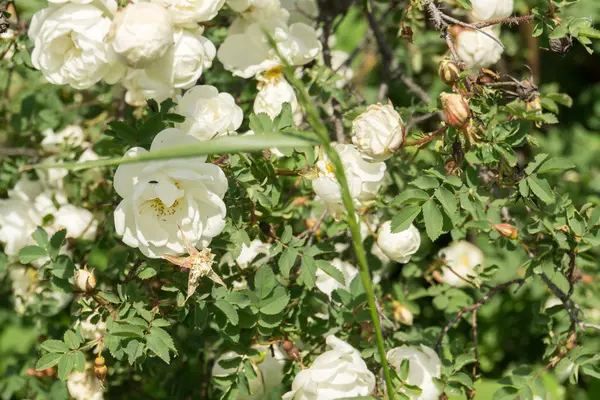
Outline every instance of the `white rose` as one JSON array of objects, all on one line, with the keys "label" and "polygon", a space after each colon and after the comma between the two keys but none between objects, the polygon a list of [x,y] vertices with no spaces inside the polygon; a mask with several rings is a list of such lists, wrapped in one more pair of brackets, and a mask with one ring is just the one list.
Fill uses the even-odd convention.
[{"label": "white rose", "polygon": [[100,381],[95,377],[92,365],[87,365],[85,372],[72,372],[67,378],[67,386],[70,396],[77,400],[103,400],[103,389]]},{"label": "white rose", "polygon": [[412,255],[418,251],[421,241],[420,235],[418,229],[412,224],[405,230],[395,233],[391,232],[391,221],[386,221],[380,228],[377,235],[377,244],[386,256],[399,263],[408,263],[410,260]]},{"label": "white rose", "polygon": [[259,22],[274,17],[283,18],[287,20],[289,16],[289,12],[281,7],[280,0],[227,0],[227,3],[230,8],[236,12],[241,13],[244,19],[250,22]]},{"label": "white rose", "polygon": [[130,3],[116,15],[111,28],[110,37],[112,48],[121,62],[133,68],[144,68],[150,65],[165,54],[173,45],[173,29],[170,15],[163,7],[152,3]]},{"label": "white rose", "polygon": [[244,242],[240,254],[235,260],[238,266],[243,269],[247,268],[254,259],[260,254],[269,254],[270,244],[264,243],[258,239],[254,239],[248,247]]},{"label": "white rose", "polygon": [[23,200],[13,199],[0,200],[0,242],[4,242],[4,253],[9,256],[16,256],[23,247],[33,244],[32,234],[38,225],[41,225],[43,216],[33,207],[31,202]]},{"label": "white rose", "polygon": [[292,390],[284,395],[282,400],[329,400],[371,395],[375,387],[375,377],[368,369],[358,350],[342,340],[331,335],[326,338],[327,345],[332,349],[317,357],[310,367],[299,372],[292,383]]},{"label": "white rose", "polygon": [[[434,383],[433,378],[440,378],[441,374],[441,362],[434,350],[421,344],[420,348],[403,345],[395,348],[388,351],[386,357],[391,366],[399,371],[403,360],[409,360],[409,370],[407,384],[418,386],[422,391],[419,395],[411,394],[408,396],[412,400],[437,400],[441,393]],[[405,392],[401,389],[404,394]]]},{"label": "white rose", "polygon": [[[59,85],[67,84],[79,90],[88,88],[103,79],[114,83],[118,77],[118,72],[122,70],[112,58],[107,50],[105,39],[110,30],[111,20],[109,11],[104,7],[93,4],[77,4],[67,3],[63,5],[53,5],[38,12],[33,16],[28,34],[35,44],[31,57],[33,65],[42,72],[44,76],[49,82]],[[116,3],[112,1],[104,4],[114,4],[116,9]]]},{"label": "white rose", "polygon": [[[81,328],[82,336],[87,340],[94,340],[101,339],[106,333],[106,323],[100,318],[97,313],[93,313],[84,320],[78,320],[78,324]],[[97,320],[97,322],[93,322]]]},{"label": "white rose", "polygon": [[42,148],[47,151],[59,151],[61,147],[65,146],[68,147],[78,147],[83,143],[84,135],[83,129],[77,125],[69,125],[56,134],[51,128],[41,131],[44,138],[40,143]]},{"label": "white rose", "polygon": [[472,8],[470,13],[473,19],[481,21],[499,19],[510,17],[513,11],[514,0],[471,0]]},{"label": "white rose", "polygon": [[281,113],[284,103],[289,103],[291,107],[294,124],[299,125],[302,121],[302,115],[294,89],[287,81],[283,75],[279,67],[262,74],[257,77],[258,81],[258,92],[254,101],[253,110],[255,114],[262,113],[267,113],[272,120]]},{"label": "white rose", "polygon": [[[440,250],[438,256],[443,259],[446,264],[453,269],[454,273],[448,268],[444,266],[441,267],[443,281],[453,286],[458,287],[468,286],[468,282],[461,278],[469,279],[469,275],[473,276],[475,267],[482,264],[484,260],[484,254],[478,247],[464,240],[452,244],[449,246]],[[458,273],[461,277],[457,276]]]},{"label": "white rose", "polygon": [[149,69],[129,69],[126,74],[123,80],[123,85],[127,90],[125,97],[127,104],[137,107],[145,106],[148,99],[154,99],[159,103],[169,98],[174,98],[181,90],[174,88],[168,76],[160,71]]},{"label": "white rose", "polygon": [[200,22],[205,22],[214,18],[217,14],[219,10],[223,7],[225,0],[151,0],[149,1],[163,7],[168,11],[174,24],[183,26],[192,27],[196,25]]},{"label": "white rose", "polygon": [[216,49],[213,43],[202,35],[203,29],[199,28],[195,30],[179,29],[174,32],[174,46],[162,57],[155,62],[145,70],[147,75],[153,77],[175,88],[189,88],[193,86],[200,77],[205,69],[209,69],[216,54]]},{"label": "white rose", "polygon": [[281,6],[288,10],[290,14],[289,23],[301,22],[310,25],[314,25],[317,19],[319,10],[316,0],[281,0]]},{"label": "white rose", "polygon": [[[370,163],[364,160],[354,145],[348,144],[335,144],[334,146],[340,157],[345,171],[350,193],[350,195],[358,206],[362,202],[374,199],[382,183],[386,167],[385,163],[381,162]],[[312,181],[313,189],[319,198],[323,201],[330,212],[337,218],[343,212],[344,208],[341,193],[341,188],[334,174],[334,168],[327,156],[323,154],[320,159],[316,164],[316,176]]]},{"label": "white rose", "polygon": [[335,268],[341,272],[344,278],[345,284],[343,284],[333,278],[321,269],[317,269],[315,283],[316,287],[330,298],[331,298],[333,291],[340,288],[349,288],[351,282],[359,272],[355,266],[338,258],[336,258],[329,263]]},{"label": "white rose", "polygon": [[85,240],[92,240],[95,238],[98,225],[98,221],[96,220],[91,212],[83,208],[77,207],[70,204],[67,204],[60,207],[54,214],[54,220],[53,225],[56,230],[65,229],[67,230],[67,236],[73,238],[81,238]]},{"label": "white rose", "polygon": [[[286,356],[281,350],[278,345],[273,345],[271,352],[271,347],[256,345],[252,347],[260,352],[264,357],[261,362],[253,365],[256,377],[249,380],[248,384],[250,392],[249,396],[238,394],[237,400],[262,400],[266,398],[271,391],[281,384],[284,377],[284,373],[283,369],[286,361]],[[232,359],[240,355],[231,351],[220,356],[215,363],[212,370],[212,376],[219,377],[223,377],[237,373],[235,368],[226,369],[220,365],[219,361]]]},{"label": "white rose", "polygon": [[383,105],[378,103],[370,106],[353,121],[352,126],[352,141],[367,161],[382,161],[390,158],[393,154],[400,146],[403,140],[403,125],[401,117],[395,110],[391,104]]},{"label": "white rose", "polygon": [[[479,31],[464,30],[457,36],[457,53],[461,60],[470,68],[475,70],[486,67],[496,63],[500,59],[504,49],[490,37]],[[498,38],[498,34],[492,29],[494,27],[489,27],[482,30],[495,37]]]},{"label": "white rose", "polygon": [[243,113],[241,109],[235,102],[234,98],[228,93],[222,92],[221,94],[214,86],[206,85],[200,85],[192,88],[179,98],[178,104],[175,110],[176,113],[185,117],[186,119],[183,123],[177,124],[177,127],[183,130],[188,134],[193,136],[201,140],[209,140],[215,137],[234,132],[240,127],[243,119]]},{"label": "white rose", "polygon": [[[205,247],[210,243],[211,239],[223,230],[225,223],[226,207],[222,199],[229,185],[223,172],[218,166],[205,162],[206,156],[185,159],[125,164],[119,166],[114,177],[114,188],[123,199],[114,212],[115,228],[125,244],[141,250],[143,254],[151,258],[158,258],[165,254],[182,254],[186,252],[182,234],[193,245]],[[168,128],[159,133],[152,142],[150,152],[177,146],[196,144],[198,140],[175,128]],[[149,152],[143,148],[137,147],[127,151],[124,158],[134,157]]]},{"label": "white rose", "polygon": [[271,48],[267,37],[263,31],[267,31],[271,35],[275,42],[278,50],[290,65],[303,65],[313,60],[321,51],[322,46],[317,37],[316,31],[311,26],[301,23],[296,23],[288,26],[284,18],[273,18],[250,24],[241,33],[236,30],[230,31],[227,37],[218,50],[217,57],[227,70],[240,77],[249,78],[259,73],[273,68],[283,64],[276,50]]}]

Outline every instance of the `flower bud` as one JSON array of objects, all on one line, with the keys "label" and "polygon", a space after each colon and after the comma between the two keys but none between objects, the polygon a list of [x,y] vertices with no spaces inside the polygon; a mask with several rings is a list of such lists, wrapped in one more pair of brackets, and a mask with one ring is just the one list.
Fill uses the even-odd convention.
[{"label": "flower bud", "polygon": [[395,261],[401,263],[408,263],[414,253],[416,253],[420,246],[421,241],[419,232],[415,226],[411,224],[409,228],[403,231],[394,233],[391,230],[391,221],[386,221],[378,231],[377,244],[386,256]]},{"label": "flower bud", "polygon": [[409,325],[409,326],[413,324],[413,314],[410,309],[409,309],[401,303],[395,300],[392,303],[394,311],[393,313],[394,319],[398,322],[402,324]]},{"label": "flower bud", "polygon": [[105,365],[105,360],[103,356],[99,355],[98,355],[96,359],[94,361],[94,365],[97,367],[101,367]]},{"label": "flower bud", "polygon": [[402,119],[391,104],[382,105],[378,103],[370,106],[353,121],[352,126],[352,141],[359,151],[362,157],[368,161],[383,161],[391,157],[396,150],[400,147],[403,141],[403,131],[404,127]]},{"label": "flower bud", "polygon": [[506,237],[512,240],[514,240],[518,238],[518,232],[517,228],[512,226],[512,225],[506,223],[502,223],[500,224],[493,224],[493,228],[501,234]]},{"label": "flower bud", "polygon": [[439,63],[438,72],[439,76],[442,81],[446,84],[450,86],[454,85],[459,79],[461,71],[458,65],[453,61],[448,59],[444,59]]},{"label": "flower bud", "polygon": [[86,265],[83,269],[76,270],[74,274],[75,284],[78,289],[83,292],[88,292],[92,290],[96,287],[97,281],[94,273],[94,269],[89,272]]},{"label": "flower bud", "polygon": [[94,367],[94,373],[97,378],[102,382],[104,382],[108,372],[108,368],[104,365],[99,367]]},{"label": "flower bud", "polygon": [[453,127],[460,129],[465,128],[471,116],[471,111],[466,100],[459,94],[441,93],[440,97],[447,124]]}]

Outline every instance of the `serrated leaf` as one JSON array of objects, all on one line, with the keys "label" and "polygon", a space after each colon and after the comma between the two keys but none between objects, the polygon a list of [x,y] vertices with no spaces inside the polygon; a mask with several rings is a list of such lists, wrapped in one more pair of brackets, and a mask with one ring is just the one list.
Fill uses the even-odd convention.
[{"label": "serrated leaf", "polygon": [[51,273],[56,277],[62,279],[68,279],[74,275],[75,266],[72,261],[67,255],[61,255],[56,258],[56,260],[50,264]]},{"label": "serrated leaf", "polygon": [[282,312],[285,308],[289,302],[290,298],[286,291],[283,287],[278,287],[274,292],[272,297],[263,301],[260,310],[261,314],[272,315],[276,315]]},{"label": "serrated leaf", "polygon": [[455,374],[451,376],[450,375],[449,381],[456,382],[470,389],[474,388],[473,387],[473,382],[471,378],[466,374],[462,372],[459,372]]},{"label": "serrated leaf", "polygon": [[37,361],[36,366],[36,370],[40,371],[54,366],[59,363],[60,359],[63,357],[64,353],[50,353],[43,356]]},{"label": "serrated leaf", "polygon": [[266,298],[273,290],[275,286],[276,282],[275,276],[270,266],[266,264],[263,264],[256,273],[254,277],[254,282],[255,292],[259,299]]},{"label": "serrated leaf", "polygon": [[49,245],[49,239],[48,234],[43,228],[38,226],[32,235],[32,237],[37,244],[43,249],[47,249]]},{"label": "serrated leaf", "polygon": [[286,225],[282,234],[280,240],[282,243],[286,244],[292,239],[293,231],[292,227],[290,225]]},{"label": "serrated leaf", "polygon": [[98,296],[114,304],[119,304],[122,302],[121,301],[118,296],[117,296],[114,294],[109,292],[101,291],[102,292],[98,292]]},{"label": "serrated leaf", "polygon": [[295,263],[296,259],[298,255],[298,249],[291,247],[287,247],[282,253],[278,261],[279,270],[282,276],[287,279],[289,277],[291,269]]},{"label": "serrated leaf", "polygon": [[41,348],[51,353],[64,353],[69,351],[69,347],[62,341],[50,339],[45,341],[41,344]]},{"label": "serrated leaf", "polygon": [[64,341],[67,346],[71,349],[74,350],[78,348],[81,343],[81,339],[79,337],[75,332],[71,330],[67,330],[64,334]]},{"label": "serrated leaf", "polygon": [[545,179],[539,178],[534,174],[527,178],[527,182],[533,193],[542,201],[547,204],[552,204],[554,201],[554,194],[548,183]]},{"label": "serrated leaf", "polygon": [[518,395],[519,390],[517,388],[509,386],[504,386],[497,390],[493,395],[493,400],[510,400],[515,399]]},{"label": "serrated leaf", "polygon": [[67,231],[66,229],[62,229],[58,231],[51,237],[48,252],[50,256],[53,260],[58,256],[59,252],[65,241]]},{"label": "serrated leaf", "polygon": [[127,354],[129,363],[131,365],[133,365],[136,360],[143,355],[144,346],[143,343],[137,340],[130,340],[125,349],[125,353]]},{"label": "serrated leaf", "polygon": [[421,212],[421,206],[416,205],[412,205],[406,207],[401,210],[392,218],[391,223],[391,230],[393,233],[400,232],[409,228],[411,224],[414,220]]},{"label": "serrated leaf", "polygon": [[420,176],[414,180],[411,184],[421,189],[427,190],[428,189],[433,189],[439,187],[439,183],[437,179],[430,176],[422,175],[424,176]]},{"label": "serrated leaf", "polygon": [[19,252],[19,260],[21,264],[28,264],[40,258],[48,255],[47,251],[39,246],[32,245],[28,246],[22,248]]},{"label": "serrated leaf", "polygon": [[163,329],[162,328],[154,326],[150,328],[149,332],[154,335],[158,337],[166,344],[168,348],[174,352],[176,352],[176,348],[173,340],[169,333]]},{"label": "serrated leaf", "polygon": [[237,325],[239,322],[239,316],[236,309],[228,302],[222,299],[215,301],[215,306],[223,312],[227,318],[229,322],[233,325]]},{"label": "serrated leaf", "polygon": [[143,280],[148,279],[154,277],[157,273],[157,271],[153,268],[149,266],[146,266],[138,272],[137,276],[141,279]]},{"label": "serrated leaf", "polygon": [[538,172],[540,174],[552,172],[557,172],[575,168],[575,165],[567,159],[561,158],[555,157],[557,158],[552,158],[544,162],[539,169]]},{"label": "serrated leaf", "polygon": [[63,355],[59,361],[58,366],[58,370],[57,374],[60,380],[65,380],[72,371],[75,365],[75,361],[76,357],[73,353],[68,353]]},{"label": "serrated leaf", "polygon": [[75,371],[82,372],[85,370],[86,361],[84,353],[81,351],[77,351],[73,353],[72,353],[74,361],[74,366],[73,368]]},{"label": "serrated leaf", "polygon": [[391,205],[395,206],[399,206],[408,203],[420,203],[424,202],[429,199],[430,195],[423,190],[415,188],[410,188],[405,190],[393,199]]},{"label": "serrated leaf", "polygon": [[442,206],[449,216],[453,217],[456,213],[457,207],[457,202],[454,194],[444,187],[441,187],[435,191],[434,195],[439,201]]},{"label": "serrated leaf", "polygon": [[525,169],[525,173],[529,175],[533,173],[537,167],[538,167],[545,161],[549,154],[545,154],[543,153],[536,156],[535,156],[534,160],[529,163]]},{"label": "serrated leaf", "polygon": [[342,272],[331,264],[329,261],[323,260],[317,260],[316,263],[317,267],[322,270],[342,285],[346,285],[345,278]]},{"label": "serrated leaf", "polygon": [[170,364],[170,357],[169,350],[168,346],[164,343],[160,337],[154,334],[150,334],[145,337],[147,346],[151,351],[168,364]]},{"label": "serrated leaf", "polygon": [[302,256],[301,270],[300,277],[307,289],[312,290],[315,285],[315,281],[316,277],[315,276],[317,268],[314,260],[312,257],[305,255]]},{"label": "serrated leaf", "polygon": [[427,234],[432,241],[434,241],[440,236],[442,232],[443,222],[443,218],[442,214],[437,205],[434,201],[430,199],[424,204],[422,208],[425,225]]}]

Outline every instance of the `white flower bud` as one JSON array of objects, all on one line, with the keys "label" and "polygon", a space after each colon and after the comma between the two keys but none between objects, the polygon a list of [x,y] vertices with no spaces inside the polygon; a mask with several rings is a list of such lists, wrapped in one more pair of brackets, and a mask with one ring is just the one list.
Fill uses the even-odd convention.
[{"label": "white flower bud", "polygon": [[501,19],[509,17],[512,14],[514,5],[514,0],[471,0],[472,8],[471,13],[471,17],[475,20],[483,21],[488,20]]},{"label": "white flower bud", "polygon": [[296,376],[292,384],[292,390],[283,396],[282,400],[315,400],[348,398],[362,396],[367,396],[373,392],[375,385],[375,377],[368,369],[358,350],[331,334],[326,340],[327,344],[331,349],[317,357],[310,368],[300,371]]},{"label": "white flower bud", "polygon": [[113,22],[109,36],[112,41],[112,47],[121,62],[133,68],[145,68],[164,55],[174,45],[172,23],[170,15],[163,7],[152,3],[133,3],[118,12]]},{"label": "white flower bud", "polygon": [[[409,360],[409,371],[407,381],[408,384],[417,386],[423,391],[419,394],[407,394],[411,400],[437,400],[441,393],[434,383],[433,378],[441,378],[441,362],[434,350],[426,346],[415,347],[403,345],[387,351],[387,359],[390,365],[399,371],[403,360]],[[405,393],[404,389],[400,389],[401,393]]]},{"label": "white flower bud", "polygon": [[420,246],[421,240],[419,231],[412,223],[409,228],[403,231],[395,233],[391,232],[391,221],[386,221],[378,231],[377,244],[381,249],[383,253],[393,260],[400,263],[409,263],[411,256],[417,252]]},{"label": "white flower bud", "polygon": [[86,265],[83,269],[77,269],[74,274],[75,285],[79,290],[83,292],[87,292],[92,290],[96,287],[97,281],[93,269],[89,271]]},{"label": "white flower bud", "polygon": [[[480,31],[464,30],[458,34],[457,41],[457,53],[460,59],[466,64],[468,68],[475,70],[486,67],[496,63],[500,59],[503,52],[503,48],[491,38]],[[493,37],[499,38],[492,27],[481,29]]]},{"label": "white flower bud", "polygon": [[395,110],[391,104],[383,105],[379,103],[369,107],[353,121],[352,126],[353,142],[366,160],[371,161],[382,161],[387,159],[399,148],[402,143],[403,137],[403,124],[400,116]]}]

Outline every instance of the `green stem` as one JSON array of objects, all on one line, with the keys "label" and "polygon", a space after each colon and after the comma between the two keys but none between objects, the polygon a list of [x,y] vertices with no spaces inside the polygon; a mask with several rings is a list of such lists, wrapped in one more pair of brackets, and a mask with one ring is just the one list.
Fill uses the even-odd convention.
[{"label": "green stem", "polygon": [[394,391],[386,355],[385,346],[374,294],[367,260],[360,232],[360,228],[356,216],[356,212],[347,181],[342,162],[335,148],[331,145],[327,129],[319,117],[316,109],[310,99],[303,84],[297,79],[289,68],[284,69],[287,80],[299,91],[299,100],[307,115],[307,120],[319,137],[324,150],[335,169],[335,175],[340,185],[343,202],[347,213],[347,221],[353,240],[353,245],[359,266],[361,278],[367,298],[371,318],[375,331],[378,349],[384,374],[389,399],[394,400]]}]

